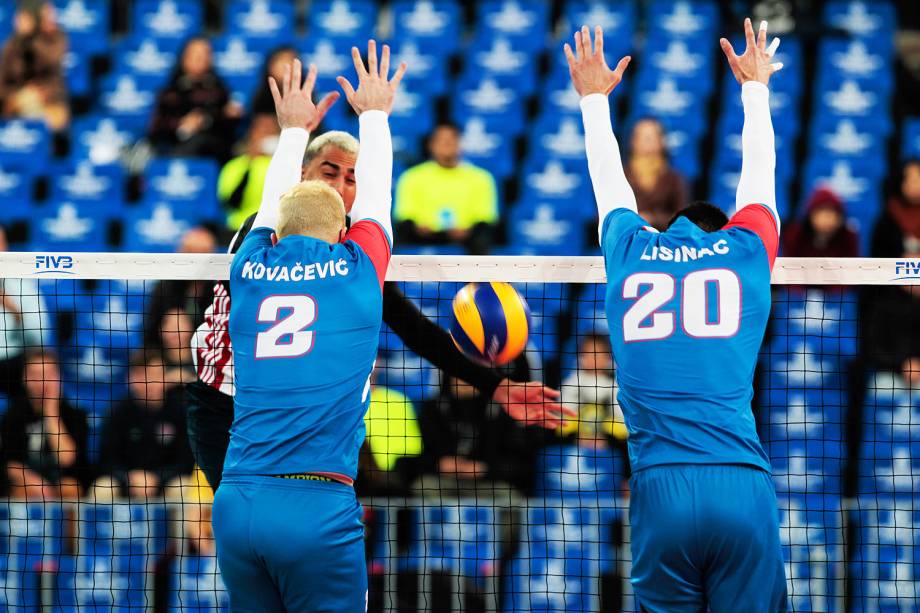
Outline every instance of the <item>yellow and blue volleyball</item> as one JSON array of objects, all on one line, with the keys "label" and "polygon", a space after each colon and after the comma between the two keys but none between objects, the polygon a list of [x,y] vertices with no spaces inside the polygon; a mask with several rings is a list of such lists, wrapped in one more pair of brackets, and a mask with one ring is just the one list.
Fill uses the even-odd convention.
[{"label": "yellow and blue volleyball", "polygon": [[531,324],[529,306],[511,284],[500,282],[485,283],[471,283],[463,287],[453,299],[450,332],[456,346],[466,355],[477,362],[500,365],[514,360],[524,349],[527,343]]}]

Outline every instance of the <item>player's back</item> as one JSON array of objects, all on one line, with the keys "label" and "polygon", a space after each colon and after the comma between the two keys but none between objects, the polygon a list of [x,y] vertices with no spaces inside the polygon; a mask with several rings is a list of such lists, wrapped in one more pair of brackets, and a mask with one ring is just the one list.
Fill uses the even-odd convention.
[{"label": "player's back", "polygon": [[[619,399],[629,430],[629,449],[634,471],[660,464],[750,464],[769,470],[769,463],[759,441],[751,409],[753,375],[771,307],[770,274],[772,259],[758,233],[731,223],[719,232],[707,233],[685,218],[680,219],[664,234],[648,230],[639,216],[626,209],[611,213],[605,225],[603,242],[608,280],[606,306],[619,388]],[[744,216],[763,224],[765,208],[756,206]]]},{"label": "player's back", "polygon": [[378,275],[370,258],[354,241],[332,244],[302,236],[289,236],[272,248],[269,230],[261,228],[252,231],[234,260],[231,271],[232,304],[230,330],[234,353],[236,391],[234,420],[224,474],[281,474],[305,472],[335,473],[354,478],[359,447],[364,439],[364,417],[369,397],[369,380],[376,356],[382,313],[382,297]]}]

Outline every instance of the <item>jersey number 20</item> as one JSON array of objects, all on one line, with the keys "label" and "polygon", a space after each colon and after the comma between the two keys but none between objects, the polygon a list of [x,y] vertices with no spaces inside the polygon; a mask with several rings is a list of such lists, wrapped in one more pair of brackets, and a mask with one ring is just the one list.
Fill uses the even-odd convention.
[{"label": "jersey number 20", "polygon": [[259,323],[274,323],[269,329],[257,335],[255,355],[256,359],[275,358],[288,358],[301,356],[309,352],[313,346],[315,333],[305,329],[315,322],[317,313],[317,305],[313,297],[306,295],[274,295],[264,299],[258,309],[257,319]]},{"label": "jersey number 20", "polygon": [[[625,314],[623,320],[624,341],[628,342],[660,340],[670,337],[675,332],[677,316],[681,318],[683,330],[691,337],[704,338],[722,338],[734,336],[739,331],[741,316],[741,282],[733,271],[725,269],[707,269],[690,273],[682,280],[680,313],[661,310],[664,305],[674,298],[677,283],[671,275],[660,273],[635,273],[624,280],[622,295],[624,299],[636,299],[634,303]],[[717,304],[717,321],[708,321],[710,286],[714,287]]]}]

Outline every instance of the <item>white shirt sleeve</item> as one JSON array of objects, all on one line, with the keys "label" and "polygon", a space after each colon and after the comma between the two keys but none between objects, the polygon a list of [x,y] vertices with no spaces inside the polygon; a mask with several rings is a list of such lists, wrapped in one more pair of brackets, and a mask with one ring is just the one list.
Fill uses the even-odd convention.
[{"label": "white shirt sleeve", "polygon": [[266,227],[276,231],[279,219],[280,199],[282,195],[301,181],[303,160],[309,138],[309,132],[301,128],[287,128],[281,131],[277,147],[273,155],[267,171],[263,188],[262,199],[258,213],[252,225],[252,229]]},{"label": "white shirt sleeve", "polygon": [[356,196],[350,215],[352,224],[365,219],[373,220],[382,226],[392,242],[392,221],[391,223],[393,150],[387,112],[376,110],[370,110],[362,113],[359,118],[359,135],[360,147],[355,169],[356,187]]},{"label": "white shirt sleeve", "polygon": [[742,133],[742,168],[736,195],[736,206],[738,210],[750,204],[762,204],[770,208],[776,218],[778,229],[780,221],[777,210],[775,188],[775,168],[776,164],[775,141],[769,105],[769,90],[766,85],[753,81],[743,83],[741,94],[744,112],[744,121]]},{"label": "white shirt sleeve", "polygon": [[599,235],[602,229],[605,218],[612,211],[618,208],[626,208],[637,213],[637,205],[635,195],[626,178],[617,142],[613,132],[607,95],[601,94],[591,94],[582,98],[580,103],[584,125],[587,160],[599,214]]}]

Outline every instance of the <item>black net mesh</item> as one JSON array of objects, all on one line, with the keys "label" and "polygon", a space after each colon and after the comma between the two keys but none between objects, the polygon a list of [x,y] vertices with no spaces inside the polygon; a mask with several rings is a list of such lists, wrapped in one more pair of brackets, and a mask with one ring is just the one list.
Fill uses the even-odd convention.
[{"label": "black net mesh", "polygon": [[[515,286],[530,306],[533,322],[527,350],[500,375],[542,381],[562,392],[562,401],[579,415],[561,428],[523,427],[471,385],[450,377],[412,351],[389,325],[383,328],[357,488],[364,507],[370,611],[636,611],[630,584],[627,430],[617,402],[601,284],[529,283]],[[0,339],[4,500],[0,505],[0,606],[7,610],[225,610],[229,601],[218,570],[210,521],[211,491],[190,450],[187,389],[197,378],[189,341],[213,299],[213,282],[58,279],[3,279]],[[797,611],[915,611],[920,600],[917,485],[920,472],[920,348],[917,344],[918,287],[778,287],[755,381],[754,414],[774,471],[791,608]],[[449,326],[451,300],[462,284],[450,282],[398,283],[405,296],[436,324]]]}]

